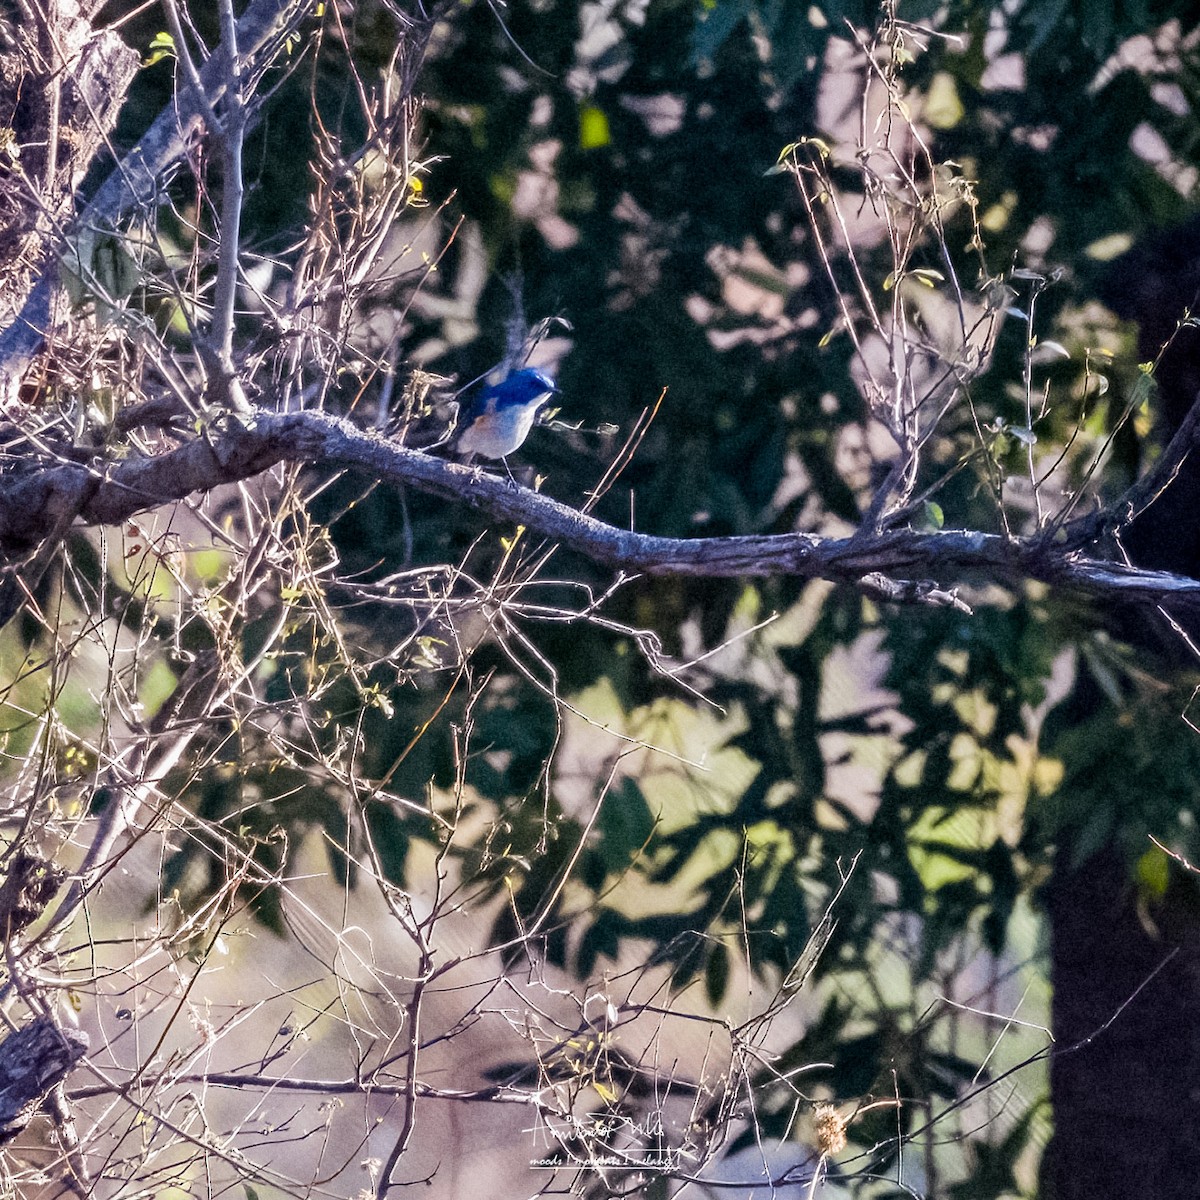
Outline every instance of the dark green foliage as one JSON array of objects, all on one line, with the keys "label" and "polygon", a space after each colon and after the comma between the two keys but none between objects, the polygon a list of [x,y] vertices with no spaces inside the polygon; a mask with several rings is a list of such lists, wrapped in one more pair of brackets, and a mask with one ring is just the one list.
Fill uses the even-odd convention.
[{"label": "dark green foliage", "polygon": [[[361,771],[410,801],[459,785],[495,814],[485,841],[456,860],[487,897],[505,895],[490,935],[516,965],[531,926],[549,962],[588,978],[635,952],[721,1005],[740,965],[781,986],[821,938],[814,977],[831,985],[821,1011],[772,1066],[776,1076],[814,1061],[832,1064],[804,1081],[841,1098],[898,1094],[915,1103],[867,1114],[852,1136],[877,1150],[871,1169],[885,1171],[900,1136],[983,1080],[977,1058],[950,1050],[937,1024],[883,998],[881,948],[901,944],[916,994],[965,940],[1001,956],[1015,910],[1058,855],[1078,864],[1115,839],[1135,865],[1151,831],[1200,860],[1193,819],[1200,739],[1181,721],[1178,690],[1148,700],[1133,664],[1086,627],[1105,620],[1017,587],[1008,599],[975,603],[975,612],[881,611],[834,592],[796,645],[751,644],[777,678],[714,674],[702,681],[705,698],[742,722],[719,750],[738,751],[752,764],[751,779],[729,805],[698,804],[694,818],[664,831],[640,781],[622,777],[591,824],[559,812],[546,776],[562,730],[542,674],[533,681],[493,639],[473,653],[469,688],[457,668],[371,675],[387,702],[360,715],[363,695],[348,679],[326,688],[314,661],[331,652],[302,620],[266,697],[313,696],[307,727],[324,753],[351,727],[362,742]],[[490,270],[474,342],[458,344],[433,366],[465,382],[501,358],[509,297],[500,273],[519,270],[530,316],[562,314],[574,325],[560,375],[563,417],[582,431],[534,433],[526,448],[549,493],[576,504],[603,473],[615,443],[595,430],[608,421],[624,430],[668,388],[659,416],[598,515],[675,537],[792,531],[804,512],[855,523],[860,506],[836,459],[840,434],[866,420],[847,337],[823,344],[838,311],[791,179],[764,175],[787,143],[816,132],[822,57],[844,21],[872,22],[874,5],[826,3],[815,25],[805,5],[748,0],[651,2],[642,23],[619,11],[620,36],[599,62],[576,62],[582,6],[558,2],[464,5],[423,78],[422,138],[438,162],[426,186],[479,227]],[[970,163],[982,212],[1004,203],[1009,216],[985,234],[991,270],[1007,270],[1039,218],[1052,230],[1044,262],[1064,278],[1039,296],[1039,333],[1095,294],[1102,268],[1086,251],[1099,238],[1177,220],[1186,203],[1128,144],[1132,130],[1149,122],[1177,153],[1195,153],[1197,122],[1171,113],[1154,96],[1155,79],[1124,68],[1097,84],[1096,71],[1121,41],[1191,9],[1111,0],[1045,0],[1018,8],[1006,48],[1022,56],[1024,87],[987,90],[982,40],[998,8],[953,4],[945,28],[966,29],[964,42],[932,40],[902,77],[915,90],[948,73],[965,110],[961,121],[934,133],[936,158]],[[346,881],[347,800],[232,747],[191,790],[191,802],[272,870],[278,859],[273,830],[323,829],[336,878]],[[471,514],[345,479],[314,505],[348,574],[456,561],[480,531]],[[758,611],[787,611],[802,595],[795,582],[651,579],[618,592],[605,614],[678,650],[694,630],[706,651],[724,640],[748,591]],[[603,679],[626,712],[679,691],[612,629],[528,620],[521,630],[566,697]],[[1012,315],[966,408],[929,448],[921,479],[931,484],[977,446],[980,426],[1026,420],[1017,394],[1030,329]],[[311,103],[295,79],[263,125],[253,238],[277,245],[302,199],[275,171],[280,143],[297,143]],[[1026,812],[1001,823],[999,771],[1014,767],[1016,741],[1032,736],[1057,660],[1074,651],[1078,682],[1048,717],[1040,746],[1063,764],[1063,782],[1047,795],[1030,786]],[[821,705],[830,660],[868,632],[880,632],[892,703],[831,717]],[[787,317],[812,309],[816,320],[773,331],[770,318],[728,304],[712,252],[754,245]],[[948,525],[994,529],[1000,504],[993,479],[1020,464],[1013,438],[937,494]],[[971,1139],[976,1171],[946,1194],[985,1197],[1011,1192],[1037,1108],[1027,1107],[1000,1138]],[[510,203],[534,146],[553,140],[557,213],[578,236],[555,246]],[[894,750],[877,795],[856,806],[831,793],[832,750],[892,734]],[[385,871],[402,885],[416,841],[438,842],[433,822],[375,801],[365,811]],[[763,1073],[758,1120],[730,1149],[792,1134],[796,1096]],[[695,883],[673,911],[635,910],[612,896],[620,882],[668,893],[685,878]],[[406,633],[402,619],[382,608],[356,613],[383,653]],[[966,286],[976,283],[965,207],[946,234]],[[1062,406],[1037,428],[1043,442],[1065,441],[1083,410]],[[1125,363],[1099,417],[1111,430],[1136,375]],[[551,574],[603,587],[605,573],[560,555]],[[1116,442],[1116,468],[1129,471],[1144,449],[1131,423]],[[678,117],[654,133],[637,108],[669,95]],[[494,530],[472,565],[483,579],[508,555]],[[579,129],[585,105],[604,113],[608,140],[584,145]],[[337,78],[322,74],[310,90],[322,111],[335,109]],[[242,653],[252,659],[273,617],[244,625]],[[180,885],[190,858],[185,846],[166,864],[165,888]],[[776,500],[795,461],[806,477],[799,496]],[[584,909],[561,888],[568,874],[596,899]],[[437,333],[437,318],[412,314],[412,340]],[[1074,363],[1038,375],[1067,391]],[[355,55],[382,62],[365,26]],[[863,265],[884,279],[888,260],[864,251]],[[266,922],[279,923],[267,890],[255,899]],[[919,22],[936,6],[904,5],[900,16]],[[471,730],[460,778],[456,735]],[[788,267],[806,268],[803,286],[786,283]],[[688,300],[712,314],[702,326]],[[569,591],[539,593],[549,606]],[[1195,101],[1195,74],[1180,80]]]}]

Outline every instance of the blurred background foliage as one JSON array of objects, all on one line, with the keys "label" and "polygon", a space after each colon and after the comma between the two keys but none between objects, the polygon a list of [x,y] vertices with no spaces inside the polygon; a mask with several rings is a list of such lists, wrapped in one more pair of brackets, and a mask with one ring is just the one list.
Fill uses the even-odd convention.
[{"label": "blurred background foliage", "polygon": [[[586,976],[601,975],[625,951],[669,964],[680,987],[699,981],[712,1005],[733,1004],[746,977],[787,978],[819,932],[819,1005],[774,1069],[827,1063],[805,1077],[812,1094],[844,1102],[901,1095],[903,1108],[866,1112],[849,1130],[862,1153],[839,1169],[884,1196],[899,1133],[943,1121],[909,1184],[921,1193],[980,1198],[1030,1192],[1049,1127],[1044,1069],[1010,1078],[971,1129],[950,1108],[1040,1043],[992,1050],[1004,1021],[966,1018],[939,997],[997,1012],[1046,1024],[1050,960],[1038,899],[1051,874],[1117,845],[1135,900],[1149,906],[1185,884],[1177,864],[1147,838],[1200,862],[1195,816],[1197,736],[1183,721],[1195,658],[1139,620],[1087,609],[1035,587],[972,596],[975,613],[881,608],[859,596],[787,580],[657,580],[629,583],[606,603],[609,626],[524,617],[518,643],[480,635],[465,668],[433,631],[405,678],[363,713],[363,684],[321,684],[320,639],[298,621],[293,654],[272,687],[309,698],[330,749],[352,729],[362,744],[360,772],[416,799],[458,781],[493,820],[479,845],[455,848],[465,871],[511,899],[490,936],[506,940],[557,894],[545,945],[550,959]],[[501,359],[515,276],[530,318],[563,317],[544,349],[563,391],[559,428],[537,429],[521,453],[553,495],[580,504],[641,412],[667,393],[633,460],[596,509],[608,521],[671,536],[850,530],[873,478],[852,453],[867,416],[836,305],[792,178],[768,173],[785,146],[806,135],[842,142],[856,135],[863,70],[849,31],[891,19],[872,5],[761,0],[475,0],[437,30],[421,80],[416,146],[425,204],[396,235],[396,275],[360,316],[364,353],[397,348],[400,362],[466,383]],[[1034,334],[1070,352],[1035,369],[1054,402],[1038,432],[1043,448],[1075,438],[1097,447],[1116,429],[1138,376],[1135,334],[1101,303],[1121,252],[1195,211],[1198,57],[1188,3],[1064,0],[1005,4],[903,2],[890,44],[934,155],[973,181],[989,273],[1024,269],[988,370],[928,447],[922,476],[930,484],[977,446],[980,427],[1024,423],[1022,376],[1032,291],[1038,290]],[[310,188],[301,154],[316,115],[351,148],[362,130],[340,125],[349,55],[369,80],[387,66],[386,24],[371,1],[351,6],[345,42],[328,23],[270,101],[254,140],[246,246],[285,264]],[[530,579],[539,551],[450,507],[344,479],[312,503],[345,572],[469,561],[477,578]],[[197,806],[278,865],[278,829],[326,828],[335,847],[348,836],[338,795],[230,735],[224,760],[190,787]],[[594,799],[606,775],[562,721],[556,696],[608,729],[682,750],[673,764],[642,753],[619,770],[567,888],[554,892],[585,831],[557,771]],[[1013,469],[1023,448],[1010,439],[936,493],[949,527],[1000,528],[992,471]],[[1109,496],[1154,452],[1154,405],[1122,427],[1095,486]],[[379,804],[375,838],[398,882],[437,829]],[[143,69],[121,131],[130,140],[171,94],[170,60]],[[560,551],[543,571],[539,604],[570,603],[568,580],[603,589],[605,573]],[[645,660],[632,630],[652,630],[669,654],[697,660],[687,693]],[[946,229],[964,286],[982,285],[969,210],[961,206]],[[355,636],[385,648],[391,612],[356,611]],[[760,1110],[762,1138],[794,1134],[790,1100]],[[204,891],[184,848],[166,870],[172,883]],[[132,43],[148,47],[160,19],[141,11],[124,28]],[[379,383],[366,375],[337,395],[367,412]],[[858,251],[880,287],[891,261],[878,239]],[[1029,511],[1006,494],[1006,517],[1020,529]],[[261,916],[280,929],[277,901],[264,894]],[[244,654],[254,656],[255,622],[246,622]],[[445,248],[432,277],[416,268]],[[1191,294],[1167,298],[1181,317]]]}]

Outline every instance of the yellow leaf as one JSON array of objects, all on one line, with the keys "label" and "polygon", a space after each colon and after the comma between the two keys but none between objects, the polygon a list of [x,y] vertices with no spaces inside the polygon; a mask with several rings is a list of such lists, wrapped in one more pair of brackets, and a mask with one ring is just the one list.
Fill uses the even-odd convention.
[{"label": "yellow leaf", "polygon": [[175,56],[175,44],[171,35],[163,30],[154,35],[149,45],[149,52],[142,62],[142,66],[152,66],[164,58]]},{"label": "yellow leaf", "polygon": [[1150,846],[1138,860],[1136,868],[1137,881],[1142,892],[1155,899],[1160,899],[1166,892],[1169,882],[1170,866],[1167,855],[1157,846]]},{"label": "yellow leaf", "polygon": [[1111,261],[1128,250],[1133,245],[1133,237],[1127,233],[1117,233],[1108,235],[1090,243],[1084,250],[1085,255],[1097,261],[1104,262]]},{"label": "yellow leaf", "polygon": [[611,133],[608,118],[603,110],[593,105],[585,105],[580,112],[580,148],[586,150],[607,146],[611,140]]},{"label": "yellow leaf", "polygon": [[965,111],[959,96],[954,78],[947,72],[941,71],[934,75],[927,92],[923,115],[928,124],[938,129],[950,129],[961,120]]},{"label": "yellow leaf", "polygon": [[937,283],[944,282],[945,276],[941,273],[933,269],[925,268],[915,268],[907,273],[925,287],[933,289]]}]

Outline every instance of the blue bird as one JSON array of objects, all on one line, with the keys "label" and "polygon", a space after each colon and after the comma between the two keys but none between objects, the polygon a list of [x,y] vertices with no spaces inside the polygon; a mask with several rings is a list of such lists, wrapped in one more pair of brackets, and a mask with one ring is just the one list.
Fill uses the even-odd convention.
[{"label": "blue bird", "polygon": [[525,368],[509,374],[502,382],[483,389],[467,410],[457,444],[460,454],[477,454],[490,459],[504,459],[523,444],[531,430],[539,411],[559,390],[549,376],[539,369]]}]

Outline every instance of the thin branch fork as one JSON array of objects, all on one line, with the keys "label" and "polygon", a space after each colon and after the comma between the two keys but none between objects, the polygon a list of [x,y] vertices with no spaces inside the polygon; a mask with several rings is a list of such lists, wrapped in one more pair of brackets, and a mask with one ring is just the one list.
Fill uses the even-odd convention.
[{"label": "thin branch fork", "polygon": [[1075,545],[1041,535],[1024,538],[970,531],[861,531],[846,539],[802,533],[685,539],[652,536],[614,527],[549,497],[360,430],[344,419],[318,412],[279,413],[257,410],[245,416],[231,414],[202,437],[160,455],[110,463],[55,465],[0,485],[0,555],[13,563],[77,521],[89,526],[118,524],[140,512],[252,477],[284,462],[361,470],[381,481],[462,503],[500,521],[512,521],[605,566],[653,576],[762,577],[781,575],[852,585],[875,597],[902,602],[953,603],[955,597],[940,585],[971,582],[1014,586],[1029,578],[1112,603],[1200,608],[1200,580],[1161,571],[1142,570],[1083,554]]}]

